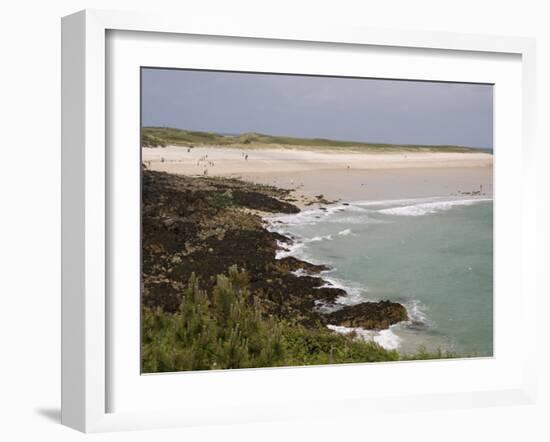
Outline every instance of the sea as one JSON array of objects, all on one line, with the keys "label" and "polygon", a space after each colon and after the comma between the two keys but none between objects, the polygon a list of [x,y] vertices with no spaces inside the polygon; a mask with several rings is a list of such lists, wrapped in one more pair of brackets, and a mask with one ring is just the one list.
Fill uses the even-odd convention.
[{"label": "sea", "polygon": [[[332,269],[321,273],[325,286],[344,288],[348,294],[338,299],[336,305],[318,304],[316,308],[327,311],[367,301],[389,300],[401,303],[407,308],[409,320],[380,331],[354,329],[364,340],[373,340],[385,348],[398,350],[402,354],[414,354],[423,348],[429,351],[450,351],[462,357],[484,357],[493,355],[493,200],[482,196],[439,197],[431,197],[373,201],[351,201],[307,209],[297,214],[275,216],[267,219],[268,228],[294,239],[292,245],[281,244],[277,257],[293,256],[313,263],[329,265]],[[336,332],[347,333],[352,329],[333,325],[328,326]]]}]

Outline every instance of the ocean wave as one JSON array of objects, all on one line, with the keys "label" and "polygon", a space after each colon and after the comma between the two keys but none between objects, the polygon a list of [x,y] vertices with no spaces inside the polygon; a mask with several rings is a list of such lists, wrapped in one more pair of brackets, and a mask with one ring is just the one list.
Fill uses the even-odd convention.
[{"label": "ocean wave", "polygon": [[316,236],[312,238],[306,240],[306,242],[319,242],[325,240],[331,240],[333,239],[331,234],[327,234],[329,235],[320,236]]},{"label": "ocean wave", "polygon": [[298,269],[290,272],[294,275],[298,277],[301,277],[308,276],[311,274],[305,270],[301,268]]},{"label": "ocean wave", "polygon": [[331,223],[341,224],[348,225],[355,225],[380,224],[387,223],[387,220],[378,219],[374,218],[370,215],[364,214],[357,214],[349,216],[341,217],[336,217],[326,220],[326,222]]},{"label": "ocean wave", "polygon": [[343,230],[337,233],[337,235],[342,236],[347,236],[351,234],[352,234],[351,228],[350,230],[349,228],[344,230]]},{"label": "ocean wave", "polygon": [[409,316],[412,320],[425,323],[429,320],[424,310],[425,308],[420,301],[416,300],[412,300],[404,303],[405,306],[408,312]]},{"label": "ocean wave", "polygon": [[365,298],[365,293],[368,292],[368,288],[356,283],[351,282],[329,276],[323,275],[322,277],[325,282],[326,283],[318,288],[337,288],[345,291],[346,295],[336,298],[335,301],[336,305],[345,306],[358,304],[367,301]]},{"label": "ocean wave", "polygon": [[305,210],[295,214],[285,214],[266,217],[265,219],[273,228],[277,228],[276,225],[278,224],[290,226],[313,225],[332,218],[337,214],[345,212],[351,212],[367,214],[370,210],[350,204],[334,204],[312,209]]},{"label": "ocean wave", "polygon": [[354,201],[353,204],[357,206],[364,207],[371,207],[378,206],[383,207],[392,206],[409,205],[414,202],[415,204],[441,200],[443,197],[433,196],[435,197],[402,198],[400,199],[376,200],[368,200]]},{"label": "ocean wave", "polygon": [[469,206],[481,202],[493,201],[492,199],[486,198],[477,198],[475,199],[462,199],[444,200],[428,202],[424,202],[415,204],[388,208],[378,210],[379,213],[387,215],[404,216],[419,216],[446,211],[456,206]]},{"label": "ocean wave", "polygon": [[275,259],[280,259],[291,256],[295,256],[299,254],[303,249],[305,244],[303,242],[295,240],[291,243],[282,242],[277,240],[278,251],[277,249]]},{"label": "ocean wave", "polygon": [[336,332],[336,333],[345,334],[355,333],[357,337],[367,342],[370,341],[374,341],[385,349],[392,350],[398,349],[401,343],[401,338],[392,331],[392,327],[384,330],[377,331],[364,329],[359,327],[355,328],[333,325],[327,325],[328,328]]},{"label": "ocean wave", "polygon": [[418,300],[410,300],[403,303],[403,304],[407,311],[410,320],[406,322],[407,328],[412,329],[420,329],[433,328],[435,325],[433,321],[426,313],[426,307]]}]

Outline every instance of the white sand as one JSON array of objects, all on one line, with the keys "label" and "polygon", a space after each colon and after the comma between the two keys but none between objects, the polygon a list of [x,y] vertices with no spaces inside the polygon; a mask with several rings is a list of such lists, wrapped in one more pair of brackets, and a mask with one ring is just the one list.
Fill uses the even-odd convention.
[{"label": "white sand", "polygon": [[400,152],[396,153],[366,153],[319,150],[315,151],[292,149],[253,149],[243,150],[213,146],[192,148],[189,152],[185,147],[170,146],[165,148],[142,148],[142,161],[152,170],[189,175],[201,175],[216,176],[238,177],[251,181],[298,189],[305,195],[323,194],[326,198],[359,199],[377,199],[423,196],[449,195],[480,190],[487,195],[492,195],[493,156],[487,153]]}]

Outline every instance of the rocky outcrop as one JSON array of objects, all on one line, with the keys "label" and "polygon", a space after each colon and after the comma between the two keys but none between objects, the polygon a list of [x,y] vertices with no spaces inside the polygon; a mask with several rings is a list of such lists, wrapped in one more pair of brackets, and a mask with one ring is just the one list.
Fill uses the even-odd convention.
[{"label": "rocky outcrop", "polygon": [[281,244],[290,244],[292,239],[266,229],[263,219],[253,211],[277,213],[296,213],[300,210],[289,202],[290,196],[288,190],[225,178],[193,177],[173,175],[144,169],[142,176],[142,302],[146,307],[157,308],[170,313],[177,311],[181,303],[183,290],[193,273],[198,277],[204,290],[210,292],[216,283],[217,275],[227,273],[229,267],[235,266],[248,272],[250,293],[260,304],[266,315],[272,315],[313,328],[332,324],[381,329],[406,318],[406,312],[399,303],[368,303],[346,308],[327,316],[316,309],[317,304],[333,305],[337,298],[347,295],[341,288],[329,287],[318,274],[329,267],[306,262],[293,257],[275,258]]},{"label": "rocky outcrop", "polygon": [[354,328],[360,327],[366,329],[385,329],[394,324],[399,322],[408,320],[408,315],[404,305],[386,300],[378,302],[367,302],[342,308],[326,315],[326,319],[329,324]]}]

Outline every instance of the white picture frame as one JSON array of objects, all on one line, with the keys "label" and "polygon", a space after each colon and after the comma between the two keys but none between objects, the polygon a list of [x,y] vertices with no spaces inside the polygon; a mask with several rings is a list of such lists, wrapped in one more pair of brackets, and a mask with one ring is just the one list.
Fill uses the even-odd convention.
[{"label": "white picture frame", "polygon": [[[533,39],[408,31],[396,32],[384,30],[314,25],[296,27],[279,23],[273,24],[241,21],[222,23],[194,20],[181,24],[179,18],[139,13],[86,10],[63,18],[62,25],[62,358],[62,424],[86,432],[193,425],[221,422],[242,422],[300,417],[334,415],[336,403],[339,414],[366,414],[379,409],[392,412],[414,409],[427,409],[531,403],[535,396],[536,353],[532,339],[525,339],[525,348],[517,358],[522,372],[507,385],[485,389],[479,387],[452,393],[436,389],[426,394],[378,396],[375,403],[360,392],[356,396],[334,395],[324,400],[315,397],[306,407],[277,402],[270,406],[254,407],[254,390],[231,410],[207,413],[198,406],[196,411],[158,408],[115,411],[110,410],[109,395],[112,388],[110,373],[113,356],[108,337],[108,329],[112,320],[108,298],[109,276],[109,242],[113,231],[108,228],[113,200],[110,195],[108,137],[106,126],[110,111],[108,107],[109,79],[106,75],[110,55],[106,39],[109,32],[138,32],[177,36],[216,36],[220,38],[280,41],[290,44],[337,44],[341,46],[416,49],[467,52],[483,58],[485,54],[508,54],[521,58],[520,119],[516,122],[520,135],[517,153],[521,166],[521,212],[518,216],[520,231],[507,233],[517,234],[518,261],[521,265],[517,283],[520,288],[518,304],[526,316],[536,317],[537,294],[534,273],[536,185],[533,173],[536,153],[534,143],[535,73],[535,44]],[[301,369],[249,370],[246,378],[242,372],[214,373],[218,386],[228,381],[256,385],[269,382],[275,371],[307,377]],[[346,375],[360,376],[366,365],[356,364],[346,370]],[[200,376],[200,384],[208,389],[207,373],[189,373],[185,376]],[[530,322],[521,333],[533,337],[536,324]],[[328,373],[335,373],[342,368],[316,367]],[[169,375],[164,375],[163,383],[170,387]]]}]

